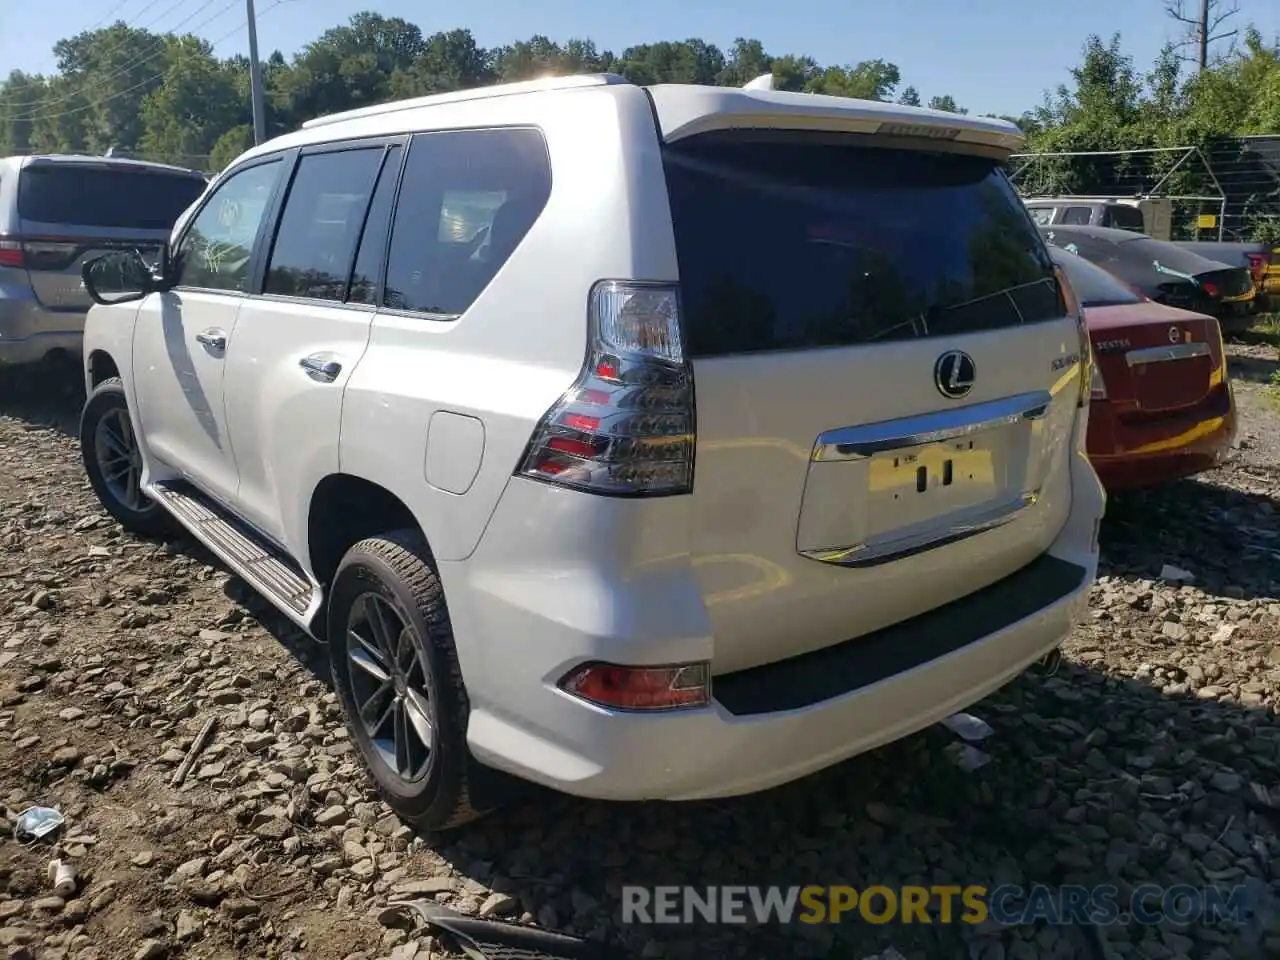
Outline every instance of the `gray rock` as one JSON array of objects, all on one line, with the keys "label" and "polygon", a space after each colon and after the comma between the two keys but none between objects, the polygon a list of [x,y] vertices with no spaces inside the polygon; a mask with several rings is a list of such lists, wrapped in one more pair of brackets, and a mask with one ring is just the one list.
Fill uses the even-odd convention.
[{"label": "gray rock", "polygon": [[501,917],[510,916],[518,912],[521,904],[517,898],[503,893],[493,893],[483,901],[479,909],[479,917]]}]

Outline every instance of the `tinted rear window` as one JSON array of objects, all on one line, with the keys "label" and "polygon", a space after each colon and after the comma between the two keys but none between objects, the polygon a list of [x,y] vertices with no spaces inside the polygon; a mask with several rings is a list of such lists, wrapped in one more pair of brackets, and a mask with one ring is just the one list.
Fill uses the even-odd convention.
[{"label": "tinted rear window", "polygon": [[846,138],[738,132],[695,137],[666,149],[665,159],[690,354],[701,355],[813,348],[959,334],[1041,321],[1064,314],[1049,258],[1023,206],[996,161],[979,157],[869,147]]},{"label": "tinted rear window", "polygon": [[1103,221],[1104,226],[1138,232],[1144,232],[1144,220],[1141,210],[1125,205],[1114,205],[1107,208]]},{"label": "tinted rear window", "polygon": [[1139,303],[1142,299],[1129,287],[1103,269],[1078,255],[1064,250],[1052,252],[1053,259],[1062,266],[1067,278],[1081,305],[1085,307]]},{"label": "tinted rear window", "polygon": [[43,223],[85,227],[148,230],[169,230],[180,214],[202,194],[206,184],[199,178],[152,171],[114,170],[62,164],[57,166],[28,166],[21,171],[18,188],[18,214],[21,219]]}]

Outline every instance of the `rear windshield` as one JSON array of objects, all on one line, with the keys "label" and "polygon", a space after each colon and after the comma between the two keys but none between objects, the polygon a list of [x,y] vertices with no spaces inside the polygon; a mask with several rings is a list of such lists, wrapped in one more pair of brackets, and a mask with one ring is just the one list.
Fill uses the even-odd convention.
[{"label": "rear windshield", "polygon": [[1138,303],[1143,300],[1132,289],[1102,268],[1084,259],[1080,255],[1064,250],[1052,250],[1051,254],[1055,262],[1060,264],[1081,306],[1090,307]]},{"label": "rear windshield", "polygon": [[60,164],[56,166],[28,166],[20,173],[18,187],[18,214],[21,219],[48,224],[130,230],[169,230],[181,213],[201,195],[206,185],[202,178],[150,170],[106,169]]},{"label": "rear windshield", "polygon": [[871,147],[845,138],[740,131],[693,137],[664,150],[689,350],[694,356],[841,346],[926,337],[943,337],[1059,318],[1064,312],[1046,249],[997,161],[980,157]]}]

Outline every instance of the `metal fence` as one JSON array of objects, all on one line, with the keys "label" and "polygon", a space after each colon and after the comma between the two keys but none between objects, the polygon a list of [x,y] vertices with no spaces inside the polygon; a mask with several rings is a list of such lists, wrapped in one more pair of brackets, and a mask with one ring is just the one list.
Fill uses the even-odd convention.
[{"label": "metal fence", "polygon": [[1206,145],[1125,150],[1022,154],[1013,156],[1008,169],[1022,196],[1068,196],[1166,198],[1173,200],[1175,237],[1185,239],[1280,240],[1280,135],[1222,138]]}]

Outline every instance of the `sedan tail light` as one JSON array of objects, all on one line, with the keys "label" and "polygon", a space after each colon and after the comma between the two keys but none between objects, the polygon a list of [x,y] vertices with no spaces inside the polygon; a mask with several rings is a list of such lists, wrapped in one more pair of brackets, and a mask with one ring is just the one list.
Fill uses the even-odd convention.
[{"label": "sedan tail light", "polygon": [[1055,266],[1054,271],[1067,314],[1075,318],[1077,326],[1081,372],[1081,382],[1078,406],[1083,407],[1089,402],[1091,395],[1091,384],[1093,376],[1093,360],[1090,340],[1084,312],[1062,268]]}]

